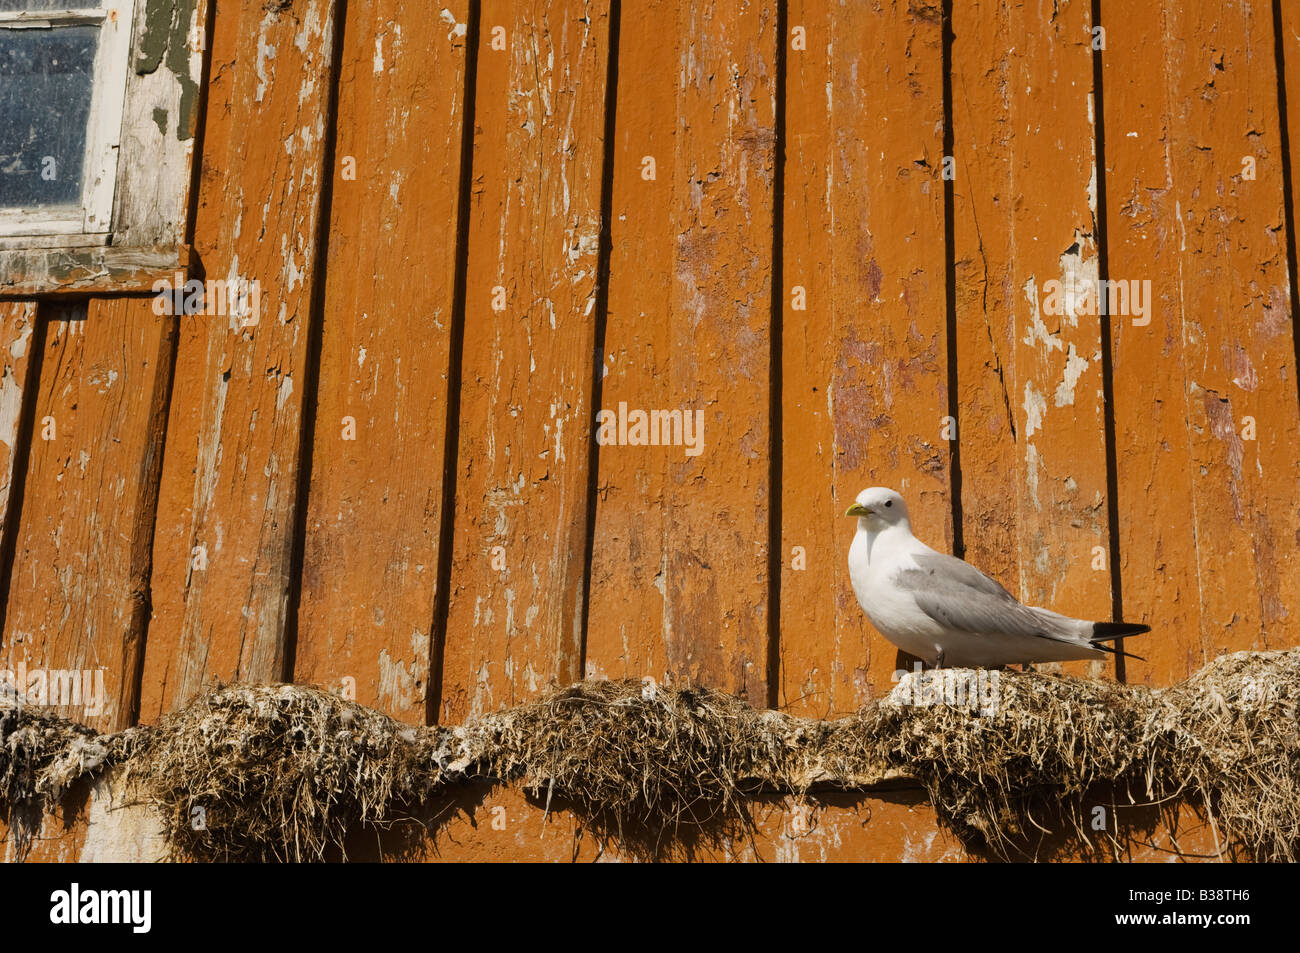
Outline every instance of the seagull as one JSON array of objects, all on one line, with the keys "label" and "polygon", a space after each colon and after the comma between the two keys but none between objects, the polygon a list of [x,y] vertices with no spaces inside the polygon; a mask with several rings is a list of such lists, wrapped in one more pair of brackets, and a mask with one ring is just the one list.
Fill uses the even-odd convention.
[{"label": "seagull", "polygon": [[1151,631],[1148,625],[1119,622],[1097,622],[1075,619],[1041,608],[1024,606],[1001,585],[963,560],[932,549],[913,535],[906,505],[899,492],[875,486],[860,493],[844,515],[857,517],[857,528],[848,557],[851,584],[858,602],[875,628],[894,645],[934,667],[996,667],[1011,664],[1104,658],[1108,653],[1140,658],[1102,643]]}]

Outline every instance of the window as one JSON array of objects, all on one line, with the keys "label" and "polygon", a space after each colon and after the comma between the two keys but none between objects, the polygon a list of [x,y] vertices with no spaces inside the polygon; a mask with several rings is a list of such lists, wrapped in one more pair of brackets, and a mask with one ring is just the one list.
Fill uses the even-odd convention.
[{"label": "window", "polygon": [[0,163],[0,236],[77,235],[87,243],[105,243],[109,232],[125,91],[133,0],[98,0],[98,5],[82,2],[77,9],[64,9],[70,0],[0,0]]},{"label": "window", "polygon": [[186,221],[202,68],[203,24],[207,4],[193,0],[0,0],[0,298],[67,293],[106,293],[147,289],[157,276],[189,271]]}]

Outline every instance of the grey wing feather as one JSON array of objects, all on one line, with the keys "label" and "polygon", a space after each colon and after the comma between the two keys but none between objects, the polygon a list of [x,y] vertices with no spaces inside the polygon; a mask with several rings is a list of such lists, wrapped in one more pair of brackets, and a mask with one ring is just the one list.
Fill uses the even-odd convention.
[{"label": "grey wing feather", "polygon": [[964,561],[948,555],[934,553],[915,556],[919,568],[900,571],[897,583],[912,594],[918,605],[930,618],[952,629],[974,633],[1001,633],[1073,641],[1069,633],[1056,630],[1049,619],[1022,605],[1000,584]]}]

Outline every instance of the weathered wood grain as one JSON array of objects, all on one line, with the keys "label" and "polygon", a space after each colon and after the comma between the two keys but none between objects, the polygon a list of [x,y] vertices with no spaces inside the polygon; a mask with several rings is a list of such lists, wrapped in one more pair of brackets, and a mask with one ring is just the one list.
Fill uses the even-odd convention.
[{"label": "weathered wood grain", "polygon": [[[1277,77],[1280,97],[1286,101],[1286,114],[1279,117],[1285,122],[1289,140],[1284,144],[1291,178],[1284,185],[1289,188],[1292,201],[1291,213],[1293,218],[1287,223],[1294,240],[1296,234],[1295,201],[1300,192],[1300,108],[1300,6],[1280,0],[1273,0],[1274,40],[1284,75]],[[1297,268],[1297,262],[1291,261],[1292,268]],[[1292,282],[1298,277],[1293,271]],[[1292,304],[1295,315],[1294,291]]]},{"label": "weathered wood grain", "polygon": [[9,526],[9,510],[21,413],[29,376],[28,367],[31,354],[32,339],[37,318],[37,303],[24,301],[20,302],[0,302],[0,539]]},{"label": "weathered wood grain", "polygon": [[465,81],[467,2],[452,4],[441,19],[388,0],[349,4],[343,53],[334,185],[323,317],[320,381],[316,414],[295,669],[296,681],[356,689],[356,699],[404,720],[423,722],[429,681],[447,417],[447,397]]},{"label": "weathered wood grain", "polygon": [[143,0],[136,4],[132,58],[126,88],[120,150],[122,156],[114,198],[113,225],[115,246],[174,246],[186,243],[196,137],[203,97],[203,74],[210,0]]},{"label": "weathered wood grain", "polygon": [[1200,9],[1169,2],[1142,8],[1107,2],[1102,9],[1110,47],[1106,54],[1106,106],[1112,275],[1152,282],[1150,324],[1113,318],[1116,418],[1126,614],[1148,619],[1157,630],[1132,649],[1148,657],[1149,667],[1130,666],[1144,681],[1177,681],[1223,651],[1293,645],[1300,636],[1300,585],[1295,542],[1300,536],[1300,446],[1290,285],[1278,101],[1271,10],[1242,2]]},{"label": "weathered wood grain", "polygon": [[1007,52],[1014,46],[1008,5],[977,0],[953,5],[952,86],[954,133],[954,256],[957,370],[956,381],[961,462],[964,557],[1012,588],[1019,581],[1022,556],[1017,543],[1017,495],[1011,491],[1019,457],[1014,389],[1015,324],[1011,317],[1019,291],[1013,288],[1014,235],[1013,148],[1015,127],[1009,105],[1014,59]]},{"label": "weathered wood grain", "polygon": [[[1116,458],[1119,487],[1121,568],[1126,615],[1153,623],[1156,631],[1128,647],[1148,661],[1125,667],[1133,680],[1173,682],[1203,665],[1201,602],[1191,453],[1187,375],[1183,344],[1185,307],[1201,300],[1199,289],[1187,299],[1179,272],[1181,199],[1174,189],[1174,157],[1169,139],[1174,121],[1166,86],[1170,50],[1164,13],[1159,4],[1123,10],[1110,3],[1102,5],[1102,25],[1107,29],[1107,48],[1103,56],[1104,111],[1107,151],[1106,188],[1110,271],[1113,277],[1150,283],[1150,323],[1135,325],[1131,316],[1111,317],[1115,406]],[[1212,552],[1217,542],[1208,538],[1203,545]]]},{"label": "weathered wood grain", "polygon": [[188,280],[192,276],[195,263],[189,247],[180,244],[156,247],[122,247],[112,246],[69,248],[0,249],[0,299],[58,295],[99,295],[150,292],[158,281],[173,282],[178,271]]},{"label": "weathered wood grain", "polygon": [[[955,4],[953,61],[958,350],[963,532],[969,561],[995,576],[1025,602],[1080,617],[1109,619],[1111,603],[1101,338],[1094,291],[1099,273],[1090,8],[1087,2],[1064,0],[1050,6],[1025,4],[994,11],[995,5]],[[1098,660],[1072,669],[1099,674],[1108,667]]]},{"label": "weathered wood grain", "polygon": [[6,669],[45,670],[53,693],[54,672],[76,684],[79,703],[58,705],[59,714],[110,731],[133,723],[138,705],[137,680],[147,607],[153,525],[171,368],[172,320],[155,317],[148,298],[91,301],[88,316],[51,319],[46,335],[31,451],[5,617],[2,658]]},{"label": "weathered wood grain", "polygon": [[[943,181],[943,29],[937,9],[900,2],[870,8],[857,4],[792,3],[789,28],[804,27],[806,50],[789,49],[782,374],[783,397],[781,705],[808,714],[845,713],[890,690],[899,652],[867,624],[848,581],[847,554],[858,521],[842,515],[857,493],[868,486],[890,486],[905,495],[916,534],[942,551],[950,551],[953,534],[945,418],[948,412]],[[795,288],[806,291],[806,310],[794,310]]]},{"label": "weathered wood grain", "polygon": [[[288,664],[286,634],[308,346],[334,54],[334,2],[319,0],[289,4],[249,5],[223,12],[216,21],[195,243],[208,272],[250,292],[248,315],[202,315],[183,318],[155,547],[154,607],[144,674],[143,713],[150,718],[186,700],[216,679],[267,680],[283,678]],[[261,306],[251,314],[253,289]]]},{"label": "weathered wood grain", "polygon": [[[698,452],[688,454],[684,434],[677,446],[609,445],[600,449],[587,653],[587,674],[642,677],[711,685],[746,695],[755,704],[766,704],[769,579],[771,311],[775,180],[776,12],[773,4],[664,3],[626,11],[621,36],[612,222],[612,251],[602,406],[612,411],[680,411],[697,415],[703,426]],[[656,179],[642,178],[646,155],[655,158]]]},{"label": "weathered wood grain", "polygon": [[456,468],[455,540],[438,721],[449,721],[522,701],[554,681],[575,681],[580,669],[588,493],[592,382],[608,25],[607,3],[560,0],[550,3],[484,2],[478,63],[460,437]]}]

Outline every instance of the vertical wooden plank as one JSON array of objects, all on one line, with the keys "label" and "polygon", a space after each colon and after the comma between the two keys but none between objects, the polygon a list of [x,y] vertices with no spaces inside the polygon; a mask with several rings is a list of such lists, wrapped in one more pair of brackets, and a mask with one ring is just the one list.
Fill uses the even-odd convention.
[{"label": "vertical wooden plank", "polygon": [[[948,442],[942,436],[948,408],[943,181],[943,28],[938,11],[896,1],[869,8],[845,1],[825,10],[818,4],[795,2],[789,22],[806,30],[806,50],[790,49],[786,181],[783,394],[782,704],[809,715],[854,711],[876,694],[888,692],[899,653],[866,622],[848,581],[846,557],[857,524],[842,513],[859,491],[873,485],[891,486],[905,495],[917,534],[935,547],[950,552],[952,537]],[[797,286],[807,291],[807,311],[793,309]],[[803,550],[807,569],[794,568],[795,546]]]},{"label": "vertical wooden plank", "polygon": [[1016,325],[1012,317],[1020,292],[1013,288],[1014,239],[1013,122],[1009,101],[1014,61],[1009,6],[998,2],[953,3],[952,85],[954,133],[954,257],[956,312],[957,380],[961,455],[964,558],[1013,589],[1020,579],[1021,556],[1016,535],[1018,495],[1012,492],[1018,457],[1014,366]]},{"label": "vertical wooden plank", "polygon": [[[1108,619],[1112,613],[1101,335],[1096,295],[1090,293],[1098,277],[1095,143],[1091,11],[1088,2],[1074,1],[1012,9],[1012,36],[1028,38],[1023,53],[1016,58],[1011,80],[1015,212],[1012,292],[1015,338],[1013,405],[1017,414],[1018,547],[1022,555],[1018,595],[1026,602],[1081,618]],[[1069,666],[1074,672],[1098,675],[1113,668],[1100,660]],[[1058,283],[1059,309],[1049,314],[1053,282]]]},{"label": "vertical wooden plank", "polygon": [[[1287,224],[1294,240],[1296,234],[1295,201],[1300,192],[1300,6],[1280,0],[1272,0],[1275,29],[1275,42],[1283,75],[1278,77],[1279,89],[1286,101],[1286,115],[1281,117],[1285,121],[1289,140],[1282,145],[1286,147],[1290,176],[1284,186],[1289,187],[1292,200],[1292,219]],[[1293,317],[1295,304],[1293,290]],[[1292,281],[1298,277],[1293,272]],[[1292,268],[1298,264],[1293,260]]]},{"label": "vertical wooden plank", "polygon": [[25,389],[27,385],[31,342],[37,318],[37,303],[22,301],[0,301],[0,539],[9,525],[9,507],[15,463],[15,453]]},{"label": "vertical wooden plank", "polygon": [[[1051,5],[1022,4],[994,12],[991,5],[954,5],[954,89],[958,278],[957,313],[963,476],[962,510],[968,560],[1003,581],[1023,601],[1080,617],[1106,619],[1111,610],[1101,338],[1095,291],[1098,272],[1091,13],[1087,2],[1063,0]],[[1074,668],[1096,674],[1107,668],[1100,660]]]},{"label": "vertical wooden plank", "polygon": [[1113,318],[1117,441],[1126,614],[1146,617],[1158,630],[1137,649],[1151,664],[1131,667],[1146,681],[1175,682],[1223,651],[1293,645],[1300,635],[1300,581],[1294,543],[1300,533],[1300,436],[1281,153],[1272,10],[1238,2],[1193,9],[1171,2],[1141,8],[1106,1],[1102,9],[1109,45],[1104,57],[1111,276],[1151,283],[1149,324]]},{"label": "vertical wooden plank", "polygon": [[321,359],[294,680],[336,687],[343,678],[355,679],[356,699],[404,720],[424,723],[429,674],[443,484],[441,461],[445,439],[460,159],[465,88],[466,1],[451,4],[442,17],[432,17],[390,0],[349,4],[341,67],[337,154],[323,314]]},{"label": "vertical wooden plank", "polygon": [[[621,11],[611,207],[610,288],[602,369],[602,405],[616,412],[620,401],[638,409],[680,407],[681,396],[663,371],[673,352],[674,329],[669,318],[677,260],[671,232],[677,181],[674,138],[677,125],[678,85],[674,70],[665,65],[678,57],[676,30],[665,32],[664,23],[675,23],[680,6],[672,0],[651,0],[641,4],[626,4]],[[668,454],[677,469],[685,458],[681,448],[600,446],[593,545],[585,675],[664,679],[682,654],[665,627]],[[646,163],[653,160],[653,179]]]},{"label": "vertical wooden plank", "polygon": [[565,0],[538,4],[501,1],[484,3],[478,65],[461,418],[455,512],[456,528],[439,719],[447,722],[521,701],[554,681],[569,682],[579,677],[587,522],[590,426],[608,25],[607,4]]},{"label": "vertical wooden plank", "polygon": [[[1103,69],[1109,271],[1114,279],[1151,283],[1149,325],[1125,315],[1111,316],[1122,584],[1128,616],[1151,621],[1155,632],[1129,648],[1147,660],[1125,667],[1132,681],[1169,683],[1203,665],[1208,621],[1202,619],[1198,560],[1218,551],[1216,539],[1199,540],[1194,501],[1192,409],[1188,401],[1189,371],[1184,355],[1181,199],[1175,190],[1173,144],[1177,109],[1170,107],[1170,55],[1181,44],[1159,3],[1123,11],[1105,2],[1100,11],[1107,38]],[[1201,296],[1199,289],[1188,303],[1195,307]]]},{"label": "vertical wooden plank", "polygon": [[150,556],[166,400],[170,383],[172,319],[154,316],[150,299],[91,300],[87,316],[51,319],[47,332],[35,416],[35,427],[5,619],[3,668],[46,671],[51,704],[57,677],[61,702],[80,694],[79,703],[57,705],[60,715],[109,731],[130,725],[137,707],[136,682],[147,603]]},{"label": "vertical wooden plank", "polygon": [[[767,704],[768,515],[770,508],[770,343],[775,154],[776,10],[774,3],[694,4],[668,2],[627,10],[622,35],[612,218],[612,256],[602,404],[609,411],[683,411],[702,421],[701,441],[689,454],[684,434],[676,446],[608,445],[600,450],[587,656],[588,674],[656,678],[713,685]],[[646,155],[654,158],[656,177],[643,179]]]},{"label": "vertical wooden plank", "polygon": [[242,5],[218,12],[195,241],[209,277],[219,277],[246,294],[250,313],[200,315],[183,319],[167,456],[163,472],[150,645],[145,661],[144,712],[148,718],[185,701],[217,679],[278,680],[286,670],[286,627],[312,287],[316,276],[317,233],[332,77],[334,2],[314,0],[294,4]]}]

